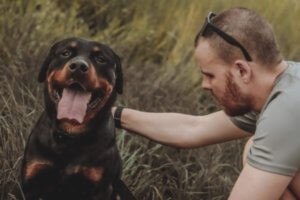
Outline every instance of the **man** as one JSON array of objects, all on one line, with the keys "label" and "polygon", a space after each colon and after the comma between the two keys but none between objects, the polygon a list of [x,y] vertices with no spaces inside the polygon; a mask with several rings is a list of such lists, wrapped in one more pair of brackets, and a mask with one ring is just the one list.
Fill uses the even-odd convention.
[{"label": "man", "polygon": [[289,199],[300,199],[300,105],[300,63],[288,62],[283,61],[270,25],[255,12],[244,8],[233,8],[216,15],[210,12],[202,29],[197,35],[195,43],[195,57],[203,75],[202,87],[210,91],[223,107],[223,111],[219,111],[205,116],[193,116],[175,113],[150,113],[138,111],[127,108],[118,108],[113,110],[117,125],[121,127],[160,143],[182,148],[194,148],[245,137],[252,136],[246,145],[243,158],[244,162],[244,167],[228,199],[248,200]]}]

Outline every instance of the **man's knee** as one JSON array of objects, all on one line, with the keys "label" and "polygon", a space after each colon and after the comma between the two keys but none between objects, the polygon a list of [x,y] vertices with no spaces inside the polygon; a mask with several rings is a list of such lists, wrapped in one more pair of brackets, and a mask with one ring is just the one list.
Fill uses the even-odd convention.
[{"label": "man's knee", "polygon": [[295,176],[292,180],[289,186],[290,189],[293,193],[299,200],[300,196],[300,171],[299,169]]},{"label": "man's knee", "polygon": [[287,188],[281,197],[280,200],[297,200],[296,196],[288,189]]}]

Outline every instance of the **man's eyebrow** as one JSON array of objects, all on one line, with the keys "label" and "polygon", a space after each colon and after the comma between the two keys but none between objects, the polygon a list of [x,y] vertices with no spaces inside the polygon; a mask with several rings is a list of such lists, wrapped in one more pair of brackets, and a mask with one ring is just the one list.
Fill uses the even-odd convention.
[{"label": "man's eyebrow", "polygon": [[213,74],[209,72],[204,72],[206,71],[201,70],[201,73],[208,76],[213,76]]}]

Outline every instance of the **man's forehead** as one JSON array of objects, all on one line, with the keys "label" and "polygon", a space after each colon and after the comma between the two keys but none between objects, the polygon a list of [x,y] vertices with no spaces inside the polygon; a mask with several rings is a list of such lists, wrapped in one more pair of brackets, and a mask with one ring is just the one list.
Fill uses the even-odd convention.
[{"label": "man's forehead", "polygon": [[196,57],[200,57],[201,58],[203,56],[207,57],[212,56],[215,54],[215,49],[213,48],[212,47],[209,41],[207,40],[201,40],[203,39],[199,40],[198,45],[196,47],[195,51]]},{"label": "man's forehead", "polygon": [[215,54],[216,54],[214,49],[211,46],[206,40],[200,40],[195,50],[195,56],[197,63],[200,67],[209,65],[211,63],[215,61],[216,61],[217,58]]},{"label": "man's forehead", "polygon": [[212,47],[210,42],[205,39],[200,39],[197,46],[195,50],[195,57],[197,65],[200,69],[203,74],[214,73],[220,73],[225,70],[225,72],[228,68],[226,66],[229,65],[225,63],[223,59],[222,59],[218,56],[217,51],[214,47]]}]

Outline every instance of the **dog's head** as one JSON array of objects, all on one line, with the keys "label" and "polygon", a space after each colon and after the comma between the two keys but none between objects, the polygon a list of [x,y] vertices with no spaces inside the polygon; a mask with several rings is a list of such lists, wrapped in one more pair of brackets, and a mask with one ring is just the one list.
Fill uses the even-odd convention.
[{"label": "dog's head", "polygon": [[106,107],[110,107],[114,100],[117,93],[122,94],[123,82],[120,58],[107,46],[94,41],[90,41],[78,38],[68,38],[54,44],[51,48],[45,60],[42,65],[38,78],[39,82],[45,82],[45,99],[46,109],[49,115],[56,118],[60,127],[65,131],[72,134],[77,134],[86,131],[91,121]]}]

